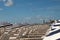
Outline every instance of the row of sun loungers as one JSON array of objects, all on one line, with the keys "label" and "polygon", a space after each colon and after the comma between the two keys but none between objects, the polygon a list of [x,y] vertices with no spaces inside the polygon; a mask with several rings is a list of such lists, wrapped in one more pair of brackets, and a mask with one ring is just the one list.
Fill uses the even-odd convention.
[{"label": "row of sun loungers", "polygon": [[26,26],[14,28],[13,29],[8,27],[2,28],[0,28],[0,40],[42,40],[41,37],[41,36],[45,34],[46,30],[49,28],[48,25],[44,24],[46,25],[38,25],[30,26]]}]

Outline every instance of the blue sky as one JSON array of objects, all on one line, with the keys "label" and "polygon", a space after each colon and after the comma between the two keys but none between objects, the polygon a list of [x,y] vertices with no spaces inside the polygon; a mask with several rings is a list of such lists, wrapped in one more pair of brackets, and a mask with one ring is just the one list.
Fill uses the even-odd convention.
[{"label": "blue sky", "polygon": [[[21,21],[22,19],[25,19],[25,18],[35,17],[35,16],[43,16],[43,17],[48,17],[49,16],[55,17],[56,19],[59,19],[60,18],[60,0],[11,0],[8,2],[8,0],[6,0],[4,1],[4,0],[3,1],[2,0],[0,1],[0,23],[1,21],[9,21],[13,23],[13,22],[18,22]],[[8,3],[7,2],[8,2]],[[10,2],[10,3],[9,3]]]}]

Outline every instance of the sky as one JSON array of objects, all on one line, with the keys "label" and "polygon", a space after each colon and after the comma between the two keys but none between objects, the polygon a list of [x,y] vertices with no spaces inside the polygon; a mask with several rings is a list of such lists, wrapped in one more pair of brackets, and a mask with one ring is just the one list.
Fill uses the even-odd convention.
[{"label": "sky", "polygon": [[[31,17],[41,17],[39,16],[46,17],[50,17],[51,16],[55,18],[55,19],[59,19],[60,17],[60,0],[0,0],[0,22],[4,21],[8,21],[14,23],[15,22],[19,22],[24,20],[22,19],[30,19]],[[34,18],[32,18],[32,19],[33,19]]]}]

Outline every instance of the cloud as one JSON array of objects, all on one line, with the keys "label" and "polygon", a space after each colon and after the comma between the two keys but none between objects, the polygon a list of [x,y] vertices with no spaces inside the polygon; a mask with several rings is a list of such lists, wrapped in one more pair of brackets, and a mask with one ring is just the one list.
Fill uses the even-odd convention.
[{"label": "cloud", "polygon": [[1,1],[2,0],[0,0],[0,1]]},{"label": "cloud", "polygon": [[60,6],[54,6],[53,7],[49,7],[46,9],[60,9]]},{"label": "cloud", "polygon": [[54,6],[50,7],[40,8],[40,10],[42,10],[47,11],[45,10],[49,11],[52,10],[50,11],[55,10],[60,10],[60,6]]},{"label": "cloud", "polygon": [[3,0],[4,4],[4,5],[9,7],[13,5],[13,1],[11,0]]},{"label": "cloud", "polygon": [[54,1],[60,1],[60,0],[51,0]]},{"label": "cloud", "polygon": [[3,0],[4,3],[6,0]]},{"label": "cloud", "polygon": [[24,19],[30,20],[31,18],[32,17],[27,17]]},{"label": "cloud", "polygon": [[2,8],[0,8],[0,11],[4,9]]}]

